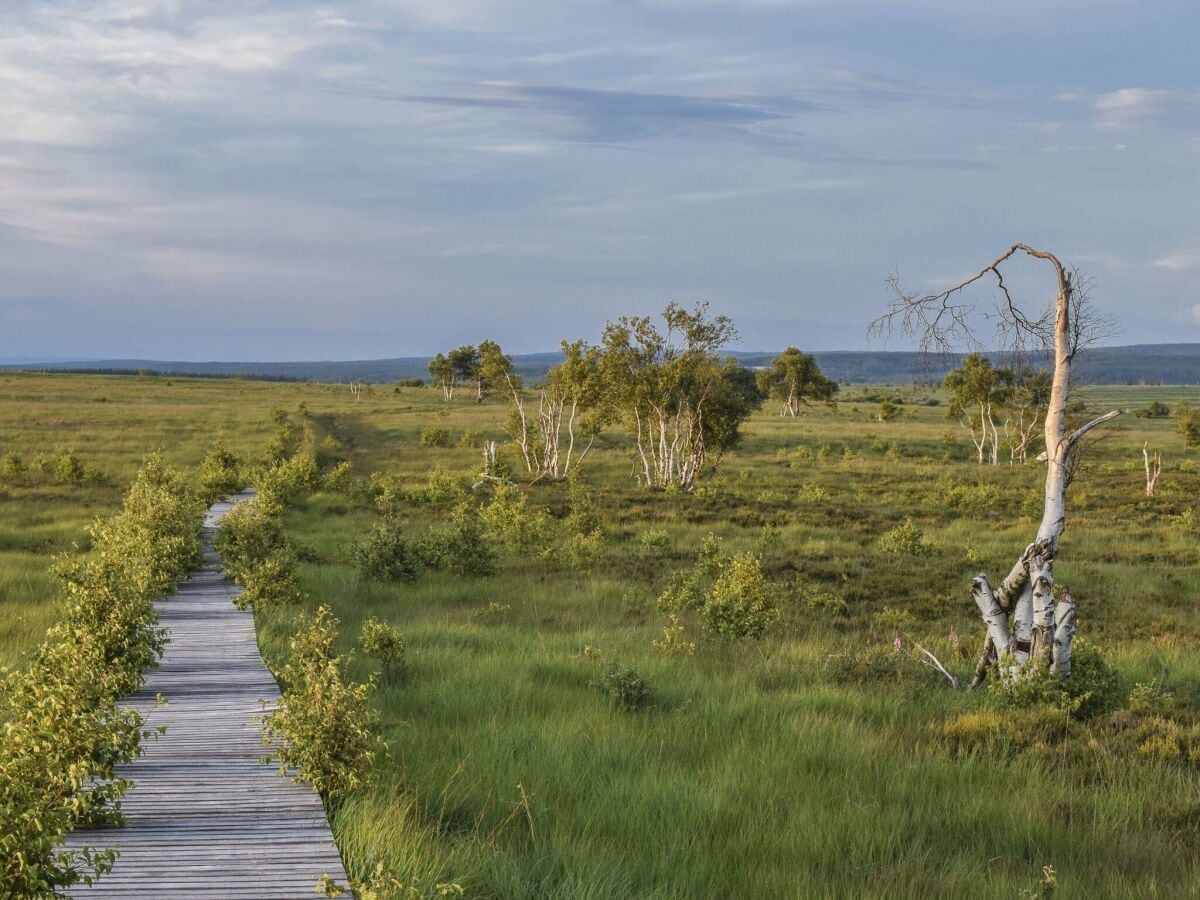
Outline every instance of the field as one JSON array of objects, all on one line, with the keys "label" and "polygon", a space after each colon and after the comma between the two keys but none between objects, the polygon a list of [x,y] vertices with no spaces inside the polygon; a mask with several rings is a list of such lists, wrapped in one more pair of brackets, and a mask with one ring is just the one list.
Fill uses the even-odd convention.
[{"label": "field", "polygon": [[[1108,387],[1080,390],[1089,412],[1128,409],[1090,450],[1068,498],[1070,515],[1056,578],[1071,587],[1080,607],[1080,673],[1095,688],[1074,713],[958,689],[916,659],[918,643],[964,680],[973,672],[982,630],[966,589],[979,570],[1000,579],[1037,528],[1040,467],[981,466],[938,392],[910,387],[845,387],[836,409],[816,406],[797,419],[779,418],[768,405],[747,424],[743,441],[692,494],[645,490],[633,483],[628,440],[616,427],[604,432],[575,486],[545,481],[522,490],[529,507],[550,512],[535,546],[496,540],[497,572],[481,577],[428,572],[408,584],[370,580],[354,565],[355,548],[390,509],[416,541],[443,528],[457,499],[488,500],[491,488],[472,492],[483,438],[503,439],[500,401],[443,403],[435,390],[375,387],[355,400],[345,386],[157,378],[0,375],[0,455],[18,453],[26,470],[0,475],[0,664],[20,666],[56,613],[52,556],[86,544],[88,522],[114,509],[144,454],[157,450],[179,466],[197,465],[219,433],[233,453],[260,456],[275,432],[274,410],[284,410],[324,467],[348,459],[358,479],[383,478],[309,494],[288,507],[285,527],[301,558],[305,605],[258,609],[260,644],[269,663],[281,666],[300,616],[327,602],[341,622],[341,647],[353,652],[362,622],[372,616],[397,625],[407,637],[404,676],[378,686],[372,700],[389,753],[376,764],[375,785],[340,808],[332,825],[349,868],[361,875],[380,863],[426,890],[455,881],[472,897],[1019,897],[1185,897],[1200,893],[1200,727],[1197,723],[1200,469],[1168,420],[1132,416],[1151,401],[1200,403],[1200,388]],[[680,621],[696,653],[660,653],[665,619],[656,602],[676,573],[692,572],[710,533],[725,554],[758,553],[781,616],[762,641],[708,639],[690,611]],[[598,685],[615,660],[651,688],[643,709],[617,709]],[[571,542],[568,515],[583,496],[594,506],[603,536],[587,545]],[[1157,496],[1145,497],[1141,451],[1145,441],[1165,457]],[[378,664],[357,652],[350,670],[360,681],[376,675]],[[879,400],[902,397],[899,418],[878,422]]]}]

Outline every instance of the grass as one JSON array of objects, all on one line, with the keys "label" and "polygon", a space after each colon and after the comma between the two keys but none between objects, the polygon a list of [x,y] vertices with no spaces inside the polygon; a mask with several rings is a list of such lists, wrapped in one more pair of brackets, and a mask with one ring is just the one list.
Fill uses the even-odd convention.
[{"label": "grass", "polygon": [[[952,692],[915,666],[871,682],[848,678],[839,660],[892,641],[878,623],[885,606],[911,614],[903,638],[933,647],[956,673],[969,674],[980,629],[966,590],[978,570],[1000,578],[1036,529],[1037,468],[978,467],[962,431],[921,388],[850,388],[835,411],[817,407],[796,421],[762,412],[697,497],[635,488],[623,435],[606,432],[583,474],[606,530],[598,558],[586,565],[504,551],[495,577],[467,578],[433,572],[408,585],[364,580],[352,566],[352,549],[381,515],[374,505],[344,494],[316,493],[289,510],[286,530],[302,551],[301,581],[313,599],[333,606],[347,652],[369,616],[397,624],[408,640],[405,678],[376,689],[373,702],[389,752],[377,767],[375,786],[338,811],[333,828],[350,869],[364,874],[379,860],[425,887],[456,880],[474,897],[1013,897],[1038,888],[1044,865],[1055,867],[1059,897],[1186,897],[1200,881],[1194,834],[1200,822],[1200,778],[1190,765],[1127,751],[1107,717],[1072,727],[1070,739],[1039,739],[1023,747],[957,748],[942,735],[946,722],[991,707],[987,693]],[[420,433],[432,426],[502,438],[499,404],[441,403],[434,391],[377,389],[355,403],[344,387],[70,376],[0,377],[0,455],[12,448],[29,457],[71,446],[109,477],[105,486],[60,486],[40,477],[0,484],[0,658],[18,662],[54,614],[48,556],[84,539],[87,520],[115,506],[142,453],[159,447],[179,465],[198,463],[218,429],[236,453],[260,452],[270,438],[272,409],[306,407],[306,441],[326,461],[350,459],[358,476],[382,471],[409,488],[423,484],[434,467],[468,475],[479,469],[478,448],[420,446]],[[1070,516],[1057,575],[1080,601],[1080,632],[1107,649],[1127,689],[1156,679],[1193,706],[1200,681],[1197,534],[1171,522],[1200,503],[1196,451],[1184,452],[1171,421],[1122,417],[1093,451],[1069,499]],[[729,646],[704,639],[691,616],[685,619],[696,656],[667,658],[652,649],[664,623],[653,602],[672,572],[689,567],[710,531],[731,551],[757,549],[782,607],[782,622],[764,642]],[[593,684],[607,657],[635,667],[654,689],[648,707],[634,714],[614,709]],[[1197,388],[1139,387],[1092,388],[1080,394],[1094,410],[1200,398]],[[269,661],[280,665],[301,609],[259,610],[260,642]],[[917,556],[881,552],[879,538],[911,517],[929,550]],[[551,510],[558,533],[570,505],[565,485],[542,483],[526,490],[530,504]],[[398,509],[414,539],[443,524],[446,510],[407,502]],[[1140,451],[1144,440],[1166,457],[1159,497],[1145,498]],[[880,394],[906,398],[899,421],[872,422]],[[809,608],[801,599],[811,589],[844,599],[845,612]],[[366,680],[378,666],[357,653],[351,672]],[[666,542],[639,540],[646,531],[664,531]]]}]

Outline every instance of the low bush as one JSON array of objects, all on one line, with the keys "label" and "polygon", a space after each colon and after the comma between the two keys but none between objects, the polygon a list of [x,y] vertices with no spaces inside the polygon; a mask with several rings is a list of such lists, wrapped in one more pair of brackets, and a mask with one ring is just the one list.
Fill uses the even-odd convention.
[{"label": "low bush", "polygon": [[427,427],[421,431],[419,439],[421,446],[432,447],[439,447],[444,448],[453,446],[453,439],[450,430],[446,428],[437,426]]},{"label": "low bush", "polygon": [[129,786],[129,780],[116,774],[116,766],[138,757],[145,733],[139,713],[117,706],[118,699],[141,685],[144,669],[160,656],[165,636],[157,626],[153,603],[200,562],[200,502],[180,474],[151,456],[132,483],[120,512],[91,528],[92,554],[60,566],[65,595],[65,616],[49,632],[26,672],[0,672],[0,825],[0,883],[5,897],[62,897],[73,884],[90,883],[110,869],[117,855],[113,850],[63,849],[61,839],[76,826],[121,823],[117,802]]},{"label": "low bush", "polygon": [[198,469],[198,480],[202,494],[210,503],[242,489],[244,482],[239,459],[225,447],[223,440],[219,436],[202,461]]},{"label": "low bush", "polygon": [[591,686],[607,695],[614,708],[629,712],[636,711],[644,707],[651,698],[652,691],[649,685],[634,668],[623,666],[617,661],[613,660],[605,666]]},{"label": "low bush", "polygon": [[700,612],[703,629],[708,635],[725,639],[762,638],[770,627],[779,617],[779,611],[771,590],[762,572],[761,559],[752,553],[743,553],[734,556],[722,570],[715,583],[706,595]]},{"label": "low bush", "polygon": [[356,568],[365,576],[383,581],[413,581],[420,575],[420,556],[405,537],[402,523],[390,517],[372,527],[367,537],[353,549]]},{"label": "low bush", "polygon": [[292,773],[294,781],[311,783],[318,791],[330,812],[336,809],[367,780],[369,769],[377,751],[378,740],[371,735],[373,721],[368,702],[370,685],[353,683],[346,675],[347,657],[337,655],[334,648],[338,623],[327,606],[322,605],[311,620],[303,620],[296,635],[289,641],[290,661],[277,674],[285,700],[278,709],[263,718],[263,744],[271,749],[266,759],[278,763],[280,776]]},{"label": "low bush", "polygon": [[363,624],[360,634],[359,643],[364,653],[380,662],[383,682],[388,683],[393,682],[404,674],[404,656],[407,646],[403,634],[393,626],[374,618],[369,618]]}]

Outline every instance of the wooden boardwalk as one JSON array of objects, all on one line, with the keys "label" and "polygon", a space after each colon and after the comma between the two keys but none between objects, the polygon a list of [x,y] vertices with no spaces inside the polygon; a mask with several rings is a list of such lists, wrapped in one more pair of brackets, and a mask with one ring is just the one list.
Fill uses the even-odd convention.
[{"label": "wooden boardwalk", "polygon": [[[309,787],[278,776],[276,766],[259,763],[264,751],[260,737],[261,699],[273,704],[280,699],[279,688],[259,656],[252,613],[236,609],[230,601],[241,589],[223,577],[210,540],[221,517],[245,494],[213,505],[204,522],[205,567],[181,585],[178,593],[157,604],[161,622],[171,633],[160,667],[150,672],[143,687],[128,704],[142,712],[148,727],[167,726],[165,736],[147,741],[145,756],[122,769],[135,783],[122,803],[128,821],[125,827],[78,831],[67,845],[119,848],[121,856],[113,871],[92,886],[75,887],[71,896],[113,898],[311,898],[324,872],[346,886],[347,880],[318,795]],[[155,701],[159,693],[169,700],[165,708]]]}]

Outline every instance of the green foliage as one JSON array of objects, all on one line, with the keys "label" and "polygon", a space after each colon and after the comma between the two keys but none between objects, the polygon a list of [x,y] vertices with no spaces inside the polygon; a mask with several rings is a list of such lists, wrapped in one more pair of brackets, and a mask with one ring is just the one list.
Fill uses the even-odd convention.
[{"label": "green foliage", "polygon": [[799,410],[799,405],[807,405],[810,400],[832,402],[840,386],[823,375],[813,355],[803,353],[795,347],[789,347],[771,361],[769,368],[759,370],[757,378],[759,390],[765,393],[782,405],[782,412],[795,416]]},{"label": "green foliage", "polygon": [[1156,400],[1142,408],[1134,411],[1134,416],[1138,418],[1165,418],[1170,416],[1171,412],[1170,406]]},{"label": "green foliage", "polygon": [[420,574],[420,555],[405,537],[403,523],[390,517],[374,525],[367,537],[355,546],[354,553],[355,564],[359,571],[368,577],[384,581],[414,581]]},{"label": "green foliage", "polygon": [[404,673],[404,656],[407,644],[402,633],[394,626],[372,617],[363,622],[359,642],[364,653],[378,660],[381,666],[384,683],[392,682]]},{"label": "green foliage", "polygon": [[290,660],[277,675],[285,695],[282,706],[263,718],[263,742],[270,750],[267,758],[277,763],[281,777],[294,769],[294,781],[310,783],[318,790],[329,809],[336,809],[367,780],[369,768],[377,752],[377,739],[371,734],[372,718],[368,703],[370,685],[353,683],[346,675],[347,658],[335,652],[338,622],[327,606],[321,605],[312,619],[304,619],[290,643]]},{"label": "green foliage", "polygon": [[694,655],[696,651],[696,644],[685,639],[685,628],[678,615],[672,614],[664,625],[662,637],[652,641],[652,645],[657,652],[665,656],[687,656]]},{"label": "green foliage", "polygon": [[321,475],[314,456],[308,453],[298,453],[290,458],[276,464],[258,473],[255,484],[261,501],[268,505],[282,506],[319,487],[321,483]]},{"label": "green foliage", "polygon": [[439,447],[443,448],[453,446],[453,440],[452,435],[449,429],[438,426],[430,426],[423,429],[420,434],[420,445],[426,447]]},{"label": "green foliage", "polygon": [[214,538],[214,547],[222,559],[225,569],[234,580],[242,582],[247,572],[271,556],[285,552],[287,545],[277,511],[259,499],[238,503],[226,513]]},{"label": "green foliage", "polygon": [[901,407],[887,400],[880,402],[877,410],[876,417],[880,422],[890,422],[896,419],[902,412]]},{"label": "green foliage", "polygon": [[459,575],[476,576],[494,575],[496,552],[486,543],[478,509],[467,500],[456,506],[450,515],[450,526],[432,533],[422,545],[422,554],[429,566]]},{"label": "green foliage", "polygon": [[[1104,653],[1086,640],[1078,639],[1073,643],[1071,677],[1067,682],[1046,670],[1027,667],[1018,674],[1010,676],[1000,671],[993,672],[988,681],[988,696],[999,708],[1018,709],[1039,706],[1048,706],[1064,710],[1070,717],[1079,720],[1089,720],[1118,708],[1124,699],[1119,673]],[[998,665],[1002,669],[1005,664],[1002,659]]]},{"label": "green foliage", "polygon": [[297,560],[291,551],[278,551],[242,570],[238,579],[245,589],[232,600],[239,609],[298,605],[303,602],[305,596],[296,579]]},{"label": "green foliage", "polygon": [[902,524],[888,531],[879,538],[876,546],[880,553],[895,556],[912,556],[921,554],[929,548],[922,531],[911,518],[907,518]]},{"label": "green foliage", "polygon": [[700,612],[702,625],[706,634],[728,640],[747,638],[761,639],[779,616],[778,607],[762,571],[761,558],[749,552],[734,555],[723,568],[712,587],[706,595]]},{"label": "green foliage", "polygon": [[130,487],[120,512],[92,527],[92,555],[62,564],[65,615],[51,630],[26,671],[0,671],[0,879],[5,897],[60,897],[74,884],[89,883],[112,867],[114,851],[68,850],[58,846],[62,836],[77,826],[121,822],[116,803],[129,786],[129,779],[117,775],[115,767],[138,757],[144,734],[140,714],[117,706],[117,700],[140,685],[144,669],[160,657],[164,636],[156,626],[153,602],[196,565],[200,556],[200,504],[181,476],[151,456]]},{"label": "green foliage", "polygon": [[514,485],[498,484],[490,502],[481,508],[479,517],[486,534],[517,553],[546,555],[553,550],[553,524],[546,510],[542,508],[532,509],[528,506],[526,495]]},{"label": "green foliage", "polygon": [[244,483],[239,459],[225,446],[223,438],[219,436],[206,454],[198,469],[198,480],[202,495],[210,502],[214,501],[240,490]]},{"label": "green foliage", "polygon": [[671,545],[670,533],[663,529],[653,528],[648,528],[639,533],[637,540],[637,545],[639,553],[645,556],[657,556],[667,551]]},{"label": "green foliage", "polygon": [[652,689],[648,683],[634,668],[622,665],[614,658],[602,670],[591,686],[607,695],[612,705],[621,711],[632,712],[642,709],[652,698]]},{"label": "green foliage", "polygon": [[25,472],[27,468],[21,455],[15,451],[8,451],[0,457],[0,475],[9,476],[14,476],[19,475]]},{"label": "green foliage", "polygon": [[467,482],[462,476],[456,476],[440,466],[435,466],[429,472],[425,486],[414,488],[408,495],[408,499],[416,505],[447,506],[460,503],[467,494]]},{"label": "green foliage", "polygon": [[1176,406],[1174,415],[1178,432],[1183,441],[1184,449],[1200,446],[1200,410],[1186,403],[1181,403]]}]

